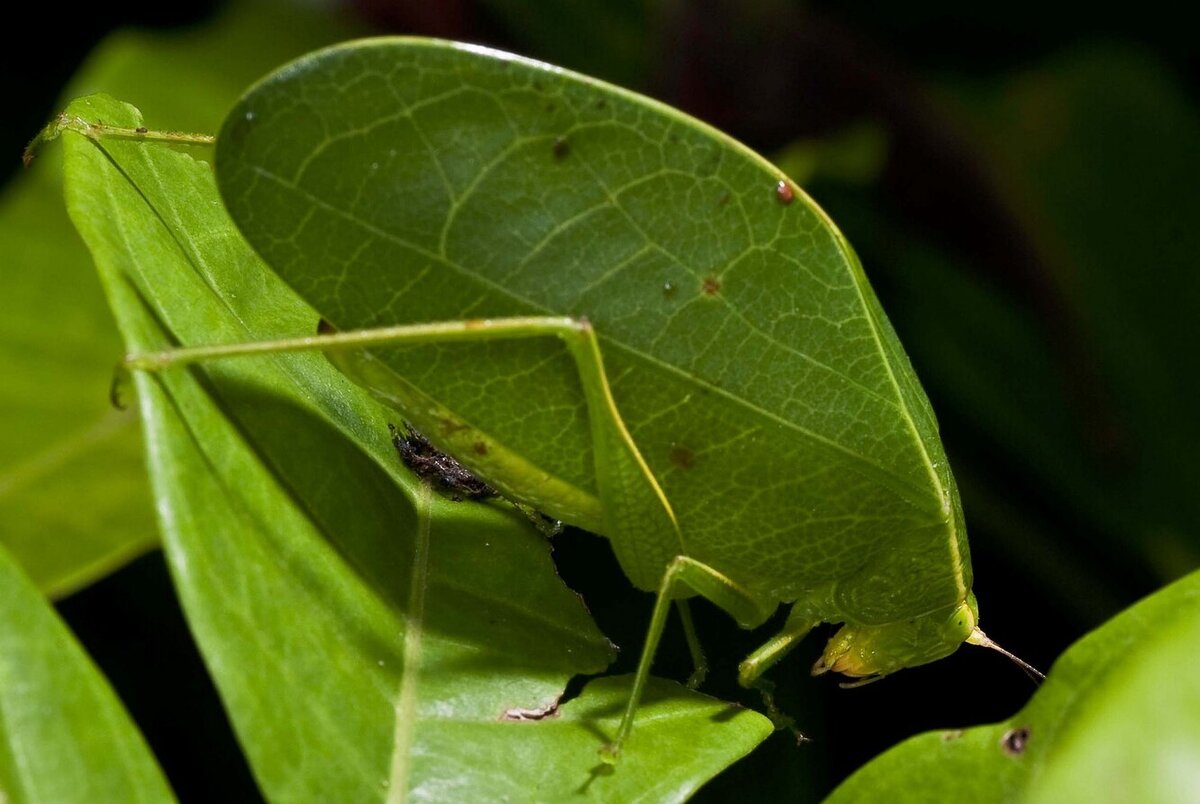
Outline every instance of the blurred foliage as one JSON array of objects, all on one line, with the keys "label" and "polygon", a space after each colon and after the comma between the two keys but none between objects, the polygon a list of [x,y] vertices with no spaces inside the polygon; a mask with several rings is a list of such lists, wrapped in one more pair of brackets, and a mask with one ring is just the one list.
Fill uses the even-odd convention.
[{"label": "blurred foliage", "polygon": [[106,390],[121,347],[87,254],[67,219],[59,188],[60,160],[52,158],[9,188],[0,204],[0,248],[5,256],[5,268],[0,273],[0,362],[5,378],[0,390],[0,494],[0,540],[46,593],[57,596],[70,592],[152,546],[156,540],[151,506],[147,493],[136,416],[111,409]]},{"label": "blurred foliage", "polygon": [[170,802],[174,798],[148,747],[111,689],[37,589],[0,546],[0,800],[7,802],[92,802],[99,801]]},{"label": "blurred foliage", "polygon": [[[8,188],[0,207],[0,250],[8,256],[0,277],[0,363],[7,378],[0,388],[0,415],[7,425],[0,429],[0,540],[48,594],[60,596],[103,576],[156,543],[155,525],[146,486],[136,414],[112,409],[107,395],[112,373],[122,349],[87,252],[67,218],[61,199],[59,155],[53,149]],[[328,41],[351,35],[351,28],[332,25],[326,16],[250,3],[201,30],[167,37],[131,31],[113,35],[90,58],[62,94],[65,99],[100,90],[113,92],[152,109],[151,122],[174,130],[215,131],[225,112],[245,86],[277,64]],[[284,22],[288,35],[276,35]]]},{"label": "blurred foliage", "polygon": [[[1097,520],[1109,539],[1124,541],[1129,560],[1145,560],[1162,579],[1175,578],[1200,563],[1200,513],[1194,445],[1200,442],[1200,426],[1191,392],[1200,367],[1194,311],[1200,307],[1200,274],[1193,268],[1200,249],[1200,194],[1194,190],[1200,182],[1200,119],[1173,76],[1154,57],[1133,48],[1094,46],[1076,49],[979,93],[958,95],[980,143],[992,156],[995,181],[1033,243],[1039,264],[1064,300],[1063,316],[1080,327],[1080,343],[1075,356],[1058,351],[1058,369],[1067,392],[1066,411],[1026,404],[1022,424],[1056,449],[1028,445],[1029,466],[1055,495]],[[1057,444],[1037,419],[1047,414],[1074,421],[1075,445]],[[1042,351],[1055,353],[1056,321],[1041,327]],[[1015,429],[996,433],[999,441],[1016,437]]]},{"label": "blurred foliage", "polygon": [[[1182,222],[1200,215],[1200,197],[1190,189],[1200,177],[1200,121],[1162,63],[1129,48],[1091,47],[1070,52],[1011,78],[982,85],[959,82],[943,92],[945,108],[955,116],[1009,241],[993,254],[915,227],[887,203],[834,188],[829,205],[871,265],[880,265],[893,319],[935,397],[940,416],[971,435],[953,457],[964,486],[969,519],[986,527],[991,548],[1026,568],[1057,604],[1085,624],[1111,612],[1152,578],[1169,580],[1200,564],[1200,530],[1191,445],[1200,440],[1188,398],[1200,355],[1185,345],[1196,337],[1189,313],[1200,300],[1200,277],[1189,268],[1200,235]],[[1030,491],[1028,501],[1008,493],[998,465]],[[988,198],[963,215],[987,211]]]}]

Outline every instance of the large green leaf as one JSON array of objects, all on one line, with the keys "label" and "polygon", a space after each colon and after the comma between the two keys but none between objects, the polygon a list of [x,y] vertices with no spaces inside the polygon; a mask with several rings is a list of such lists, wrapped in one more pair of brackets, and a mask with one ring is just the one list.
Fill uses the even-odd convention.
[{"label": "large green leaf", "polygon": [[1144,600],[1077,642],[1061,657],[1031,702],[1011,719],[994,725],[924,734],[904,742],[871,762],[835,791],[830,802],[876,801],[882,798],[930,801],[1116,801],[1171,802],[1191,799],[1200,785],[1200,676],[1193,670],[1200,662],[1200,573],[1193,574]]},{"label": "large green leaf", "polygon": [[[260,254],[321,314],[342,330],[420,321],[547,314],[587,317],[597,328],[619,410],[677,514],[688,553],[767,597],[788,600],[838,581],[821,611],[831,621],[885,622],[962,602],[971,584],[965,534],[932,412],[849,247],[822,212],[768,163],[718,132],[659,104],[582,76],[493,51],[427,40],[383,39],[330,49],[298,61],[256,86],[231,113],[218,140],[217,176],[231,214]],[[407,414],[469,461],[472,439],[485,438],[489,457],[474,462],[489,479],[581,525],[600,530],[588,419],[574,368],[560,345],[550,340],[379,350],[395,379],[386,392],[407,401]],[[637,586],[656,587],[663,563],[622,561]],[[488,473],[496,455],[510,455],[535,467],[526,475]],[[544,496],[548,477],[566,487],[558,498]],[[434,414],[431,399],[453,412]]]},{"label": "large green leaf", "polygon": [[60,596],[151,547],[156,542],[134,414],[112,410],[105,392],[121,346],[83,248],[66,217],[53,164],[39,165],[35,175],[21,177],[0,203],[0,250],[6,265],[0,273],[0,291],[4,312],[0,319],[0,422],[0,541],[46,593]]},{"label": "large green leaf", "polygon": [[109,801],[146,802],[173,801],[173,796],[150,751],[110,687],[27,576],[15,564],[4,549],[0,547],[0,802],[86,802]]},{"label": "large green leaf", "polygon": [[[75,233],[63,207],[57,153],[36,161],[28,175],[18,178],[0,202],[0,249],[5,267],[0,273],[0,369],[6,378],[0,392],[0,540],[46,593],[56,596],[78,589],[157,543],[135,413],[114,411],[108,403],[107,389],[121,345],[86,250]],[[261,3],[240,3],[214,23],[184,34],[153,34],[130,31],[113,34],[93,53],[67,90],[67,97],[103,90],[152,108],[157,119],[183,130],[212,130],[245,85],[278,62],[336,38],[339,26],[326,15]]]},{"label": "large green leaf", "polygon": [[[571,675],[602,670],[612,649],[555,573],[545,540],[509,504],[454,503],[433,495],[401,466],[388,437],[388,414],[317,354],[229,361],[137,379],[166,551],[189,621],[264,793],[271,799],[371,800],[408,792],[415,797],[489,797],[502,788],[556,799],[578,790],[618,801],[650,788],[682,796],[756,745],[771,729],[765,718],[660,682],[648,716],[615,775],[592,777],[598,753],[620,710],[611,682],[587,688],[555,718],[519,723],[520,711],[549,711]],[[68,208],[94,255],[129,347],[144,351],[169,344],[256,340],[314,331],[318,317],[263,266],[227,220],[207,165],[163,147],[116,140],[93,142],[71,133],[67,142]],[[116,125],[139,126],[137,112],[108,98],[94,97],[73,103],[71,113]],[[666,729],[689,736],[686,753],[676,740],[655,736]]]}]

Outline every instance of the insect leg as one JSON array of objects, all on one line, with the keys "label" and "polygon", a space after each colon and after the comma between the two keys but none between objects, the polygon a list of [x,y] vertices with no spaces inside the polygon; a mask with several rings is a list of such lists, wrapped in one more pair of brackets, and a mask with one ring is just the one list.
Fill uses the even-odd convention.
[{"label": "insect leg", "polygon": [[131,370],[155,371],[205,360],[246,355],[312,351],[360,351],[374,346],[495,340],[555,336],[565,344],[578,369],[591,426],[605,530],[627,575],[638,588],[660,590],[632,693],[616,739],[604,754],[614,761],[631,727],[672,600],[685,595],[675,591],[677,583],[709,599],[730,613],[745,627],[758,626],[772,611],[719,572],[684,555],[685,546],[669,501],[645,462],[615,406],[595,332],[588,321],[563,317],[528,317],[414,324],[264,342],[193,347],[129,356],[124,365]]},{"label": "insect leg", "polygon": [[706,657],[699,639],[691,616],[690,607],[687,600],[681,599],[675,601],[693,664],[693,672],[685,683],[689,689],[696,689],[702,684],[707,675],[708,665]]},{"label": "insect leg", "polygon": [[189,347],[128,356],[123,363],[128,370],[156,371],[206,360],[246,355],[312,351],[335,352],[360,352],[374,346],[490,341],[554,336],[563,342],[575,363],[582,386],[592,432],[597,479],[603,508],[603,532],[610,540],[626,574],[638,589],[654,590],[664,567],[675,555],[687,554],[672,508],[629,433],[613,399],[595,331],[586,320],[563,317],[538,316],[410,324],[367,330],[337,332],[274,341]]},{"label": "insect leg", "polygon": [[738,665],[738,680],[740,685],[747,688],[754,688],[763,674],[783,657],[823,619],[798,605],[793,607],[782,630]]},{"label": "insect leg", "polygon": [[662,578],[643,650],[636,673],[631,694],[614,740],[602,749],[602,758],[614,764],[632,728],[634,720],[672,602],[687,592],[697,594],[713,602],[731,614],[743,626],[750,627],[759,624],[770,615],[771,609],[722,573],[694,559],[678,555],[668,566]]},{"label": "insect leg", "polygon": [[823,619],[798,602],[792,609],[782,630],[738,665],[738,681],[741,686],[757,690],[761,695],[768,716],[778,729],[789,728],[800,742],[805,737],[794,727],[794,720],[779,710],[774,698],[774,684],[761,676],[771,667],[780,660]]}]

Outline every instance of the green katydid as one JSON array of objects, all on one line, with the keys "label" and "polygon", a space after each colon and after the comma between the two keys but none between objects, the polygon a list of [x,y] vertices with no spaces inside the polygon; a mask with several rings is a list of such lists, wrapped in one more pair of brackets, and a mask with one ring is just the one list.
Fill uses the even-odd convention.
[{"label": "green katydid", "polygon": [[693,646],[686,597],[705,596],[750,629],[762,624],[783,602],[793,605],[783,630],[739,665],[739,680],[749,687],[819,622],[843,623],[813,670],[841,672],[861,683],[946,656],[965,641],[996,647],[979,629],[962,512],[931,409],[847,242],[815,203],[763,159],[711,128],[653,101],[585,77],[495,51],[429,40],[379,39],[328,49],[291,64],[254,87],[230,114],[216,143],[217,182],[236,224],[271,266],[339,331],[286,341],[194,347],[127,358],[129,369],[150,371],[223,356],[321,349],[344,371],[507,497],[607,537],[634,586],[659,593],[626,713],[605,753],[614,759],[628,734],[671,604],[676,602]]}]

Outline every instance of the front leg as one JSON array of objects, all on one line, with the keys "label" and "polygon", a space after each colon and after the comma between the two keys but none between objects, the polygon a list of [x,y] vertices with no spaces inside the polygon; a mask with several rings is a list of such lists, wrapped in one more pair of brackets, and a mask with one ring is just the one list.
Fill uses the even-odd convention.
[{"label": "front leg", "polygon": [[[328,353],[346,374],[381,397],[391,399],[393,395],[376,387],[394,379],[397,386],[405,384],[402,377],[370,375],[359,369],[381,370],[379,361],[364,360],[361,366],[341,354],[363,353],[372,347],[556,337],[565,345],[576,365],[585,399],[592,436],[601,510],[599,522],[574,522],[599,531],[609,538],[627,576],[639,589],[654,590],[670,558],[689,553],[668,499],[638,449],[616,407],[604,368],[597,334],[586,320],[566,317],[538,316],[412,324],[349,332],[329,332],[307,337],[250,343],[192,347],[128,356],[123,366],[130,370],[154,371],[214,359],[287,352],[320,351]],[[549,479],[550,492],[566,497],[571,491]],[[399,408],[419,404],[400,395]],[[527,464],[510,467],[512,473],[528,472]],[[507,478],[492,478],[501,486]]]}]

